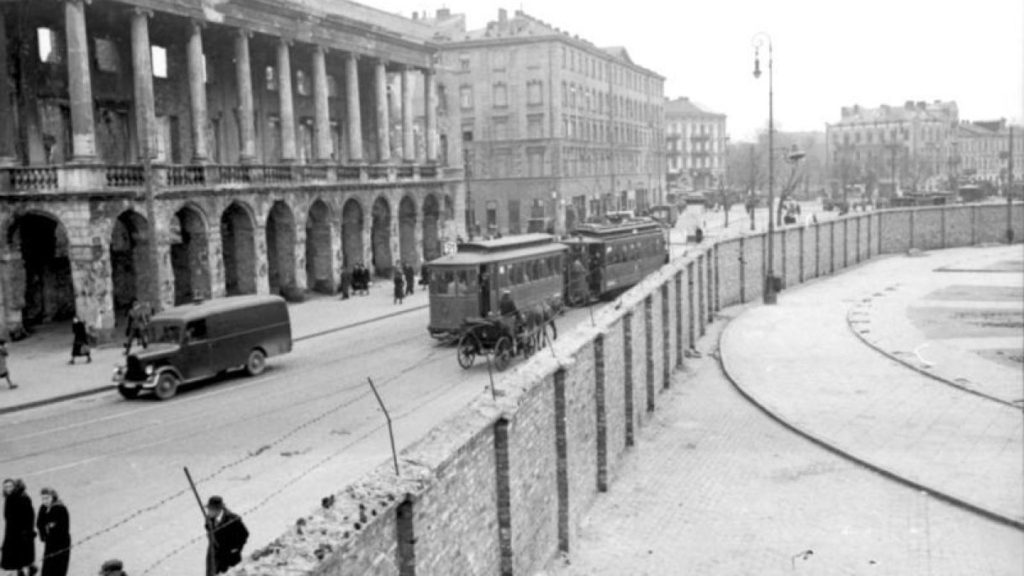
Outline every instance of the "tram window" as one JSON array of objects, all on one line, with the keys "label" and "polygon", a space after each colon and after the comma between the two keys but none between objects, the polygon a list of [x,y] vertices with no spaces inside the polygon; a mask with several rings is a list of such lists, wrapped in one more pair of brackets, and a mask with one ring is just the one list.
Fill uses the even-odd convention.
[{"label": "tram window", "polygon": [[523,278],[524,282],[529,283],[537,279],[534,267],[536,262],[526,262],[522,263],[523,274]]},{"label": "tram window", "polygon": [[536,267],[536,274],[538,278],[546,278],[551,275],[548,260],[547,258],[539,260],[535,263]]},{"label": "tram window", "polygon": [[453,271],[449,270],[441,270],[432,273],[432,287],[435,294],[445,295],[454,294],[455,292],[454,288],[455,280]]},{"label": "tram window", "polygon": [[523,274],[522,265],[518,263],[509,265],[509,279],[511,284],[514,285],[523,284]]},{"label": "tram window", "polygon": [[502,265],[498,267],[498,278],[499,286],[509,286],[509,266]]},{"label": "tram window", "polygon": [[463,270],[458,270],[456,277],[456,295],[465,295],[469,293],[469,276],[471,275],[471,271]]}]

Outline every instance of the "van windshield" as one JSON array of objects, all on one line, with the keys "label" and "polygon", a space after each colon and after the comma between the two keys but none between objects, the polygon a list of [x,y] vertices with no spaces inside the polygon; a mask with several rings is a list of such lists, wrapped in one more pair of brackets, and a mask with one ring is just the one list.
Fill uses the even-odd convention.
[{"label": "van windshield", "polygon": [[182,338],[182,325],[179,323],[153,322],[150,327],[151,341],[155,343],[170,343],[177,344],[181,342]]}]

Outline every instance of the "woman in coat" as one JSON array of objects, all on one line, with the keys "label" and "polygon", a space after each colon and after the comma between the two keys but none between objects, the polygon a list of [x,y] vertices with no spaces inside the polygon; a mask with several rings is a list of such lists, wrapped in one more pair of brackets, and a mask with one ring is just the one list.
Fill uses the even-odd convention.
[{"label": "woman in coat", "polygon": [[405,293],[404,278],[402,270],[400,265],[396,265],[393,272],[394,292],[394,304],[402,304]]},{"label": "woman in coat", "polygon": [[24,482],[19,479],[5,479],[3,484],[5,531],[0,556],[0,569],[14,571],[19,576],[28,576],[33,568],[35,558],[34,547],[34,510],[30,497],[26,494]]},{"label": "woman in coat", "polygon": [[69,530],[69,516],[66,508],[55,490],[51,488],[42,488],[41,493],[41,504],[36,523],[40,540],[45,543],[41,576],[67,576],[70,554],[71,540]]}]

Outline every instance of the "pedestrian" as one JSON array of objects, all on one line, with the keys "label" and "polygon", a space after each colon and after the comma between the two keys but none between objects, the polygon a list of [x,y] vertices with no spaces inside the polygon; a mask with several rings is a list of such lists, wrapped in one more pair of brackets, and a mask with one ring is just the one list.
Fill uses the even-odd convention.
[{"label": "pedestrian", "polygon": [[40,540],[44,543],[44,552],[42,560],[41,576],[67,576],[71,547],[71,540],[69,530],[69,516],[65,506],[54,489],[44,487],[41,491],[41,504],[38,514],[36,524]]},{"label": "pedestrian", "polygon": [[35,529],[33,504],[25,489],[25,483],[20,479],[5,479],[3,483],[5,531],[0,556],[0,569],[16,572],[17,576],[33,576],[36,572],[35,561]]},{"label": "pedestrian", "polygon": [[402,304],[405,293],[404,278],[401,267],[400,266],[396,266],[393,273],[394,291],[394,304]]},{"label": "pedestrian", "polygon": [[368,278],[367,272],[361,261],[355,265],[355,268],[353,274],[353,280],[354,292],[356,295],[365,294],[367,290]]},{"label": "pedestrian", "polygon": [[126,331],[125,355],[129,354],[133,342],[138,341],[144,349],[148,348],[147,335],[149,320],[149,315],[148,308],[141,302],[133,297],[131,307],[128,314],[128,320]]},{"label": "pedestrian", "polygon": [[352,285],[352,273],[347,266],[343,266],[341,273],[340,282],[341,299],[344,300],[349,298]]},{"label": "pedestrian", "polygon": [[411,264],[405,263],[402,270],[404,276],[405,290],[405,295],[412,295],[414,292],[415,276],[415,272]]},{"label": "pedestrian", "polygon": [[73,318],[72,325],[73,341],[72,345],[71,358],[68,364],[74,364],[77,357],[84,356],[87,358],[87,363],[92,363],[91,352],[89,341],[88,329],[84,322],[77,315]]},{"label": "pedestrian", "polygon": [[117,559],[111,559],[104,562],[101,567],[98,576],[127,576],[123,569],[123,564],[121,560]]},{"label": "pedestrian", "polygon": [[227,509],[222,498],[218,496],[210,496],[206,507],[207,517],[207,529],[210,535],[210,542],[207,555],[207,576],[224,573],[241,562],[243,548],[247,541],[249,533],[241,517]]},{"label": "pedestrian", "polygon": [[13,383],[9,375],[9,371],[7,361],[9,353],[6,347],[6,340],[0,338],[0,378],[6,379],[10,389],[14,389],[19,386]]},{"label": "pedestrian", "polygon": [[420,272],[420,279],[419,284],[424,288],[422,289],[427,289],[429,285],[429,279],[430,275],[429,272],[428,265],[424,263],[421,267]]}]

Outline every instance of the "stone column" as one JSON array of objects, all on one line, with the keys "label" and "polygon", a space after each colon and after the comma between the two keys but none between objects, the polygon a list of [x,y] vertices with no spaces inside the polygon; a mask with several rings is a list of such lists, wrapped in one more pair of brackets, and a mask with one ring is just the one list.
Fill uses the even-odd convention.
[{"label": "stone column", "polygon": [[251,34],[248,30],[240,29],[236,35],[235,46],[236,68],[241,139],[240,146],[240,163],[256,163],[255,143],[254,109],[249,48],[249,39]]},{"label": "stone column", "polygon": [[91,73],[85,15],[85,0],[65,0],[65,30],[67,53],[68,89],[69,93],[72,131],[73,152],[72,161],[77,162],[93,162],[97,161],[94,115],[94,105],[91,87]]},{"label": "stone column", "polygon": [[315,134],[316,142],[316,161],[323,163],[329,163],[332,157],[333,149],[330,127],[328,91],[328,85],[326,71],[326,49],[321,46],[315,46],[313,52],[312,68],[313,72],[314,95]]},{"label": "stone column", "polygon": [[402,122],[402,128],[403,142],[402,147],[403,161],[408,162],[414,162],[416,158],[413,127],[413,103],[412,70],[406,66],[401,72]]},{"label": "stone column", "polygon": [[193,163],[202,164],[209,161],[209,153],[206,128],[208,121],[206,84],[202,35],[202,24],[194,20],[191,25],[191,31],[187,47],[187,57],[191,118],[191,125],[193,144]]},{"label": "stone column", "polygon": [[437,112],[438,100],[437,102],[436,75],[435,71],[431,69],[427,69],[424,74],[425,125],[426,157],[427,163],[436,163],[438,159],[438,145]]},{"label": "stone column", "polygon": [[92,244],[69,245],[68,252],[75,295],[76,314],[99,333],[102,339],[109,339],[113,334],[115,322],[113,299],[113,286],[110,274],[111,267],[109,242],[97,237]]},{"label": "stone column", "polygon": [[375,65],[375,92],[377,119],[378,151],[378,159],[380,163],[390,162],[390,127],[389,110],[387,98],[387,79],[386,64],[384,60],[378,60]]},{"label": "stone column", "polygon": [[361,163],[363,158],[362,134],[357,55],[349,54],[346,60],[347,123],[349,143],[349,160],[354,163]]},{"label": "stone column", "polygon": [[155,129],[156,125],[151,50],[148,28],[148,22],[153,13],[137,8],[131,14],[131,41],[136,129],[140,160],[146,157],[153,158],[156,152],[155,139]]},{"label": "stone column", "polygon": [[[215,224],[207,228],[208,266],[209,264],[210,292],[209,297],[214,298],[218,298],[226,296],[225,272],[223,257],[223,239],[221,235],[221,229],[219,225]],[[217,211],[218,214],[223,211]]]},{"label": "stone column", "polygon": [[294,163],[297,159],[297,149],[290,61],[290,41],[281,39],[278,45],[277,52],[278,89],[281,138],[281,155],[283,163]]},{"label": "stone column", "polygon": [[11,166],[17,164],[15,141],[14,119],[17,112],[12,105],[11,94],[12,83],[9,74],[5,15],[4,10],[0,6],[0,118],[4,119],[0,124],[0,166]]}]

